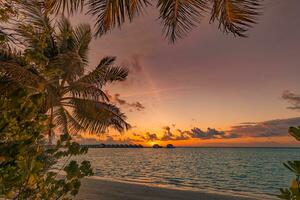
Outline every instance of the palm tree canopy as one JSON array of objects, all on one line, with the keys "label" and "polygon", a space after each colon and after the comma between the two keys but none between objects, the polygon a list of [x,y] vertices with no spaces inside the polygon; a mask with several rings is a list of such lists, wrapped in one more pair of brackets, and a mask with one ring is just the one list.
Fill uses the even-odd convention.
[{"label": "palm tree canopy", "polygon": [[[121,132],[131,127],[126,121],[126,116],[114,105],[110,104],[108,98],[102,89],[107,84],[111,82],[124,81],[128,74],[128,70],[122,67],[114,66],[115,57],[106,57],[100,60],[99,64],[91,71],[87,71],[89,45],[92,38],[91,27],[87,24],[81,24],[75,27],[72,26],[68,19],[62,17],[58,22],[54,22],[40,4],[33,2],[25,5],[23,11],[28,17],[24,23],[18,25],[18,32],[26,47],[24,51],[20,53],[13,52],[12,49],[0,50],[0,90],[10,90],[15,83],[20,87],[25,87],[34,90],[40,90],[44,91],[46,96],[43,110],[44,109],[54,125],[59,126],[61,131],[65,133],[68,132],[76,134],[80,131],[86,131],[99,134],[103,133],[110,127]],[[52,23],[58,23],[58,29],[54,29]]]},{"label": "palm tree canopy", "polygon": [[134,17],[145,13],[145,9],[148,7],[155,6],[159,11],[159,19],[163,26],[163,31],[168,40],[172,42],[179,38],[185,37],[190,32],[194,26],[198,25],[204,15],[210,12],[210,23],[217,22],[219,29],[225,33],[231,33],[236,36],[246,37],[248,29],[257,22],[257,17],[260,13],[263,0],[154,0],[85,0],[49,0],[49,4],[48,9],[56,13],[67,11],[71,14],[84,6],[87,6],[87,14],[89,14],[96,17],[96,35],[101,36],[116,27],[120,27],[124,23],[128,21],[132,21]]}]

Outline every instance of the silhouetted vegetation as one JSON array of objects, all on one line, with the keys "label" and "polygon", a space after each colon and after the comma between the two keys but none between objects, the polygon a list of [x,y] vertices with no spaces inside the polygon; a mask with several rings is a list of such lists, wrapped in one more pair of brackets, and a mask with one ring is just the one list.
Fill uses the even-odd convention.
[{"label": "silhouetted vegetation", "polygon": [[48,9],[55,13],[64,12],[73,13],[81,10],[85,6],[88,11],[87,13],[96,17],[96,35],[101,36],[110,31],[116,27],[121,27],[126,21],[131,21],[137,16],[145,14],[148,7],[156,7],[159,11],[159,19],[163,26],[163,31],[166,37],[172,42],[179,38],[183,38],[190,32],[192,28],[198,25],[206,14],[210,12],[210,23],[217,22],[219,29],[226,33],[231,33],[236,36],[247,37],[246,33],[250,27],[257,22],[257,17],[260,13],[262,0],[200,0],[196,1],[184,0],[138,0],[134,1],[122,0],[109,0],[105,1],[101,0],[93,0],[89,1],[77,0],[52,0],[50,1],[46,1]]},{"label": "silhouetted vegetation", "polygon": [[[66,196],[73,196],[77,194],[80,186],[80,177],[93,175],[89,161],[83,161],[80,165],[75,161],[69,161],[70,156],[84,154],[87,152],[87,148],[80,147],[80,145],[71,141],[71,136],[67,133],[61,135],[56,145],[50,148],[45,147],[45,135],[43,134],[49,127],[45,125],[47,118],[41,109],[45,96],[41,93],[28,94],[25,90],[19,89],[12,93],[11,97],[1,97],[0,102],[0,197],[4,197],[8,199],[70,199]],[[55,166],[59,160],[62,165],[59,170],[55,170]],[[61,171],[65,172],[66,177],[60,178],[58,176]],[[67,158],[64,164],[62,158]]]},{"label": "silhouetted vegetation", "polygon": [[15,52],[10,49],[4,49],[0,50],[1,62],[0,76],[2,80],[0,87],[2,93],[6,93],[18,87],[37,90],[45,92],[46,97],[43,106],[44,111],[49,117],[49,139],[52,139],[53,131],[51,124],[55,123],[56,127],[63,133],[67,132],[76,134],[80,131],[87,131],[101,134],[109,127],[115,128],[119,131],[129,128],[129,124],[125,122],[126,117],[117,107],[109,103],[109,99],[101,88],[106,84],[112,82],[125,80],[128,73],[127,69],[113,66],[115,59],[114,57],[106,57],[101,60],[94,70],[86,73],[86,69],[88,65],[88,50],[92,35],[89,24],[81,24],[73,28],[69,21],[65,18],[62,18],[57,22],[58,28],[53,27],[51,23],[52,19],[48,16],[40,5],[35,3],[24,4],[24,14],[28,16],[26,20],[17,24],[17,32],[25,48],[22,52]]},{"label": "silhouetted vegetation", "polygon": [[163,147],[157,144],[155,144],[154,143],[153,148],[161,148]]},{"label": "silhouetted vegetation", "polygon": [[142,145],[132,144],[82,144],[84,145],[80,145],[82,146],[90,148],[143,148],[143,146]]},{"label": "silhouetted vegetation", "polygon": [[[88,64],[87,55],[89,45],[92,36],[90,27],[86,24],[77,25],[74,29],[65,17],[56,22],[57,27],[53,27],[54,19],[50,18],[49,12],[41,1],[1,1],[0,16],[0,140],[0,198],[13,199],[70,199],[77,194],[80,186],[80,179],[93,174],[89,161],[84,161],[80,164],[75,161],[70,161],[72,156],[86,154],[88,149],[72,141],[71,134],[76,134],[82,130],[102,134],[109,126],[121,132],[130,126],[125,122],[125,116],[116,106],[109,104],[108,99],[102,89],[104,85],[111,82],[124,80],[128,73],[126,69],[113,66],[114,57],[104,57],[92,72],[85,71]],[[54,134],[54,129],[62,133],[53,145],[47,145],[46,140]],[[23,17],[22,22],[15,20],[19,15]],[[8,28],[1,25],[8,23]],[[15,36],[18,42],[14,42]],[[63,176],[59,172],[64,172]]]},{"label": "silhouetted vegetation", "polygon": [[172,145],[174,144],[167,144],[166,148],[176,148]]},{"label": "silhouetted vegetation", "polygon": [[[294,173],[295,177],[295,179],[293,179],[291,184],[289,188],[282,188],[281,190],[281,194],[277,196],[282,199],[291,200],[296,200],[300,199],[300,161],[286,161],[288,162],[284,163],[284,166],[292,172]],[[296,140],[300,141],[300,127],[290,127],[289,130],[290,135],[294,137]]]}]

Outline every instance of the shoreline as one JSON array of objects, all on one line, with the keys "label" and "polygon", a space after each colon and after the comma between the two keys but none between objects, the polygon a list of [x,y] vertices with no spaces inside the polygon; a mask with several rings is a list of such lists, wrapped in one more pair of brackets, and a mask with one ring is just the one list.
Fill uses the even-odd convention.
[{"label": "shoreline", "polygon": [[117,200],[121,199],[136,200],[178,200],[182,199],[189,200],[249,200],[272,200],[276,198],[260,197],[252,197],[244,195],[226,193],[222,192],[208,191],[202,191],[186,189],[161,187],[162,186],[149,185],[141,183],[134,183],[127,181],[122,181],[109,179],[98,177],[93,177],[91,178],[87,178],[82,180],[82,185],[80,189],[79,193],[76,198],[78,200],[96,200],[100,199],[105,200]]}]

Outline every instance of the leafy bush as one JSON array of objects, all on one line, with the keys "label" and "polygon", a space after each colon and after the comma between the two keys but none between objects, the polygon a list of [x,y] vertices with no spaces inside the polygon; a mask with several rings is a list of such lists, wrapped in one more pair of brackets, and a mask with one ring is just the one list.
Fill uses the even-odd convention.
[{"label": "leafy bush", "polygon": [[[282,188],[281,190],[281,194],[277,196],[282,199],[291,200],[300,200],[300,161],[286,161],[288,162],[284,163],[284,166],[295,174],[295,178],[293,179],[290,187],[288,188]],[[289,128],[289,132],[296,140],[300,141],[300,127],[296,128],[297,127],[291,127]]]},{"label": "leafy bush", "polygon": [[[72,137],[68,134],[61,135],[55,146],[46,146],[44,133],[47,132],[48,127],[46,122],[47,118],[40,110],[43,99],[43,94],[29,94],[20,88],[10,97],[0,97],[0,192],[0,196],[10,199],[62,199],[66,200],[77,194],[80,186],[80,179],[86,176],[93,175],[89,161],[84,161],[80,164],[75,161],[69,161],[71,156],[83,154],[87,153],[87,149],[81,147],[78,143],[72,142]],[[55,169],[57,162],[63,159],[65,163],[61,169]],[[65,175],[59,175],[62,170]]]}]

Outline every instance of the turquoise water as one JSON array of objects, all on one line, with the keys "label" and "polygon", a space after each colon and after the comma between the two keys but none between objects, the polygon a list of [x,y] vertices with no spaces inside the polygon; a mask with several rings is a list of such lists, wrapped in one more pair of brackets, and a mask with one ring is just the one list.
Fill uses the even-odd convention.
[{"label": "turquoise water", "polygon": [[293,175],[281,164],[288,160],[300,160],[300,149],[274,148],[186,148],[164,149],[155,149],[145,148],[143,149],[90,149],[87,156],[92,162],[97,177],[154,185],[183,189],[200,190],[220,192],[224,192],[232,194],[242,194],[249,196],[274,197],[274,194],[279,194],[279,188],[288,186]]}]

